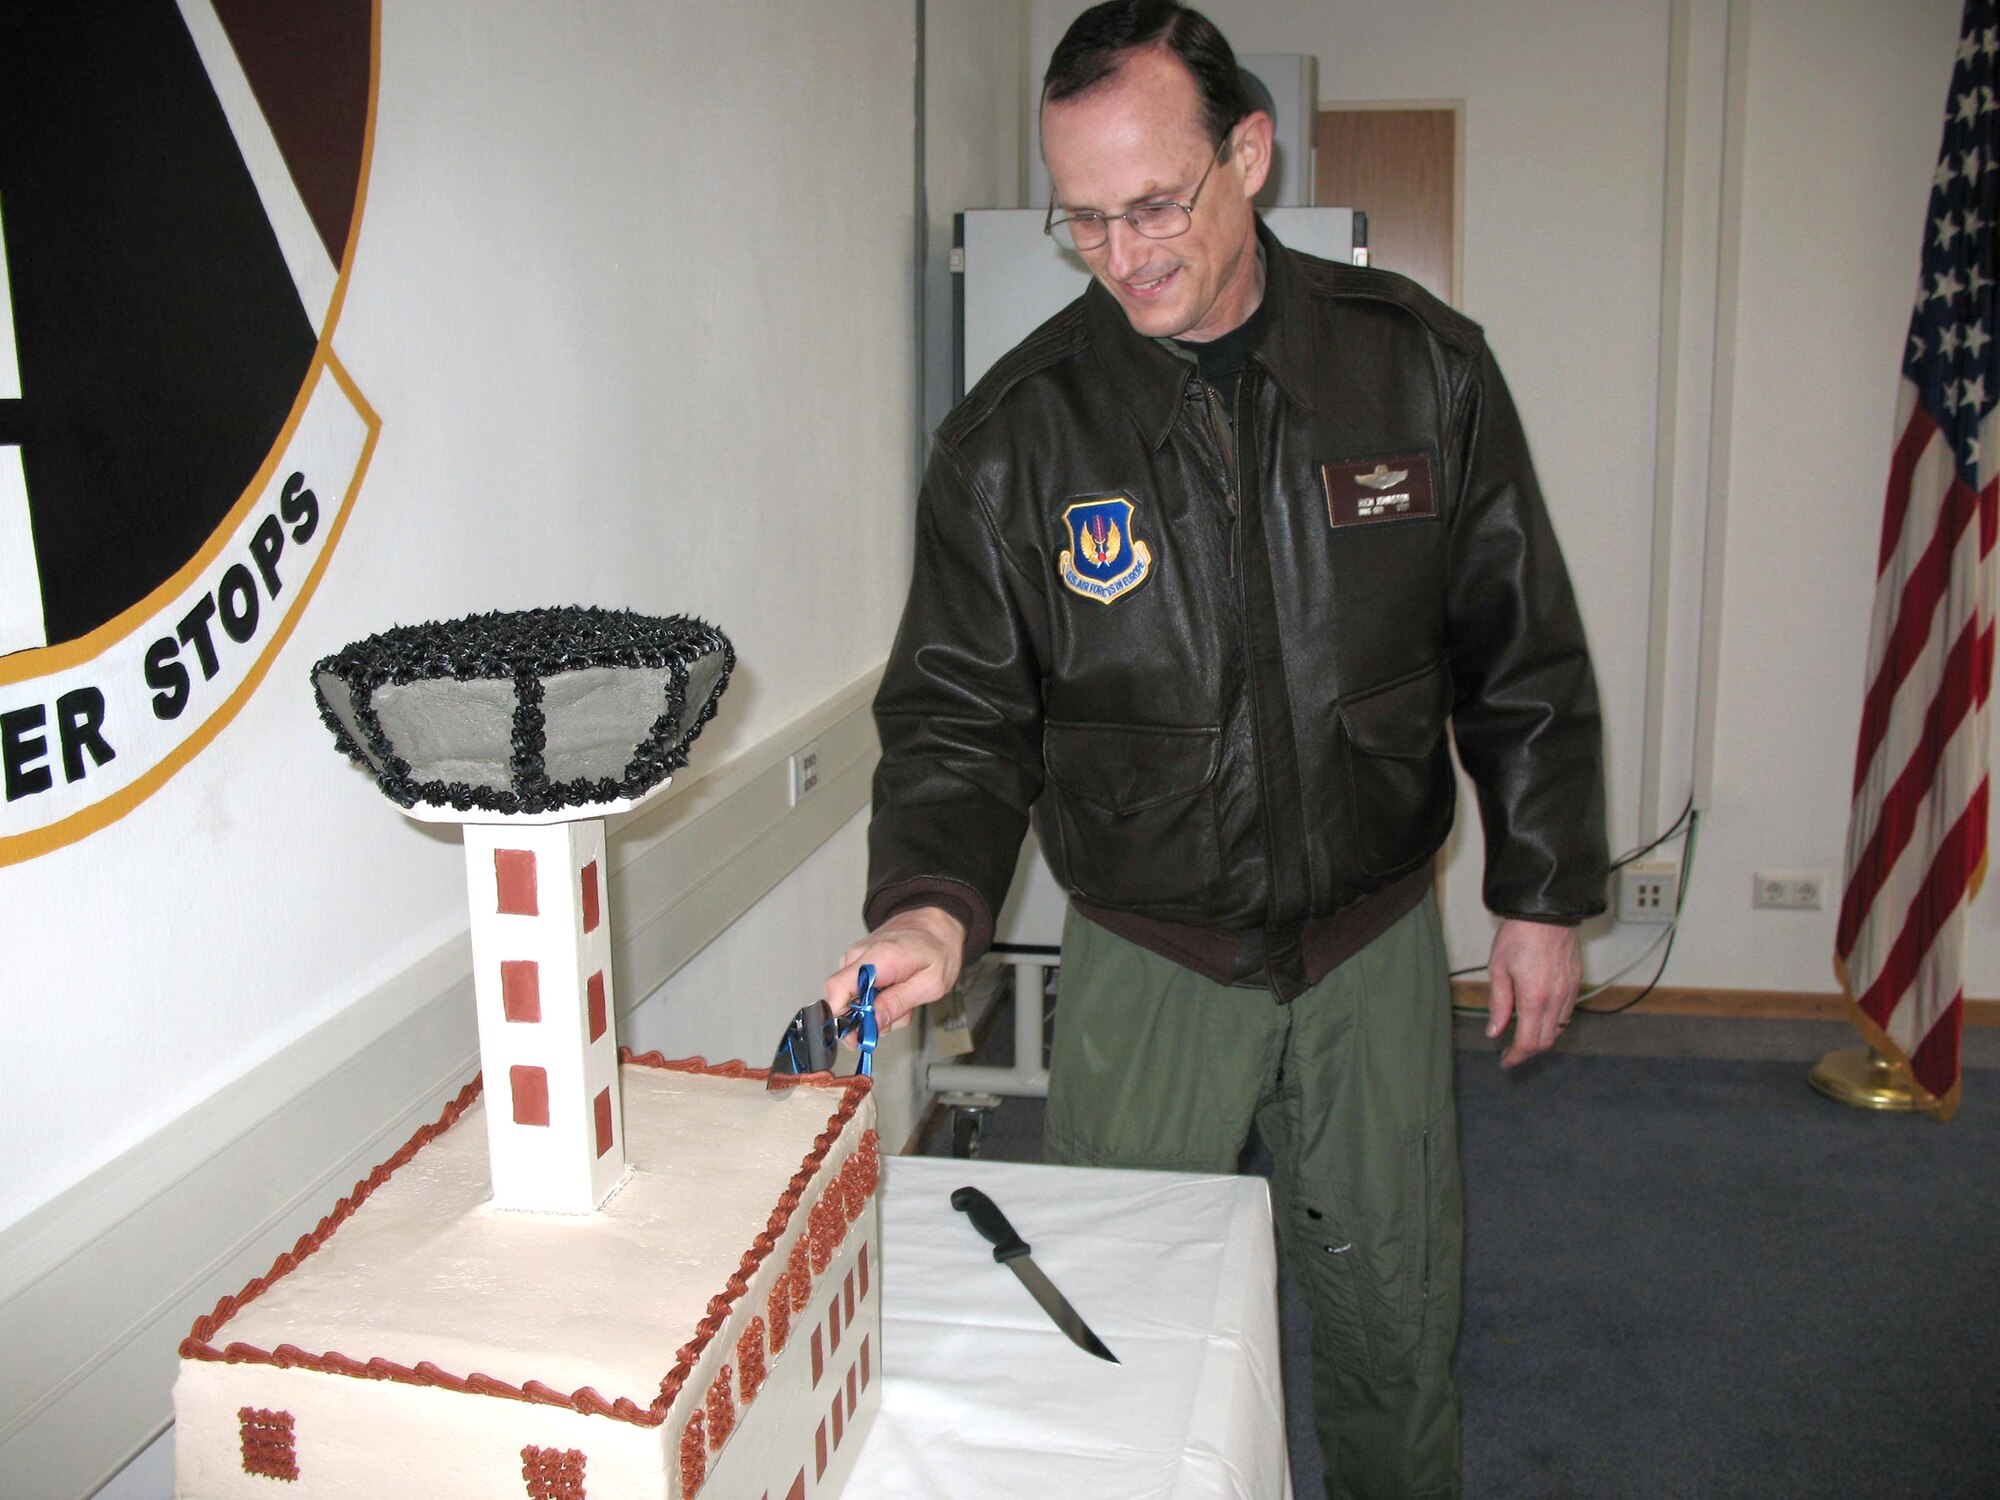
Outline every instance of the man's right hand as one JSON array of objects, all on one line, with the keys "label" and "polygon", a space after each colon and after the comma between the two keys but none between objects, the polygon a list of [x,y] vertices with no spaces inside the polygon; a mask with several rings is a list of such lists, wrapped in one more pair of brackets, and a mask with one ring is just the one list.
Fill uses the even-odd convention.
[{"label": "man's right hand", "polygon": [[951,990],[960,972],[966,931],[961,920],[937,907],[918,907],[896,913],[844,954],[843,967],[827,979],[824,993],[834,1014],[842,1013],[856,998],[859,968],[864,964],[875,965],[877,1023],[884,1031],[903,1026],[918,1006],[938,1000]]}]

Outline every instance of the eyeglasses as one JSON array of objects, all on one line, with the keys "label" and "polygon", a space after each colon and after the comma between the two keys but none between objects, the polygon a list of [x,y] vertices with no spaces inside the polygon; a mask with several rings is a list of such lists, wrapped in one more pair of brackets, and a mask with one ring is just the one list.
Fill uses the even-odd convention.
[{"label": "eyeglasses", "polygon": [[1186,203],[1171,200],[1145,203],[1122,214],[1107,215],[1100,212],[1086,211],[1060,218],[1054,217],[1054,204],[1050,205],[1044,231],[1079,251],[1096,250],[1108,241],[1111,223],[1121,219],[1127,221],[1142,236],[1159,241],[1183,235],[1191,226],[1194,209],[1207,180],[1229,144],[1229,137],[1225,136]]}]

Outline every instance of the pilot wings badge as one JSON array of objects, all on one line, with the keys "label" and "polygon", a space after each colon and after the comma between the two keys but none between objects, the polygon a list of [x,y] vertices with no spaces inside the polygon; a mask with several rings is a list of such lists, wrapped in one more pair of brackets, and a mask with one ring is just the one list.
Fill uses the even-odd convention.
[{"label": "pilot wings badge", "polygon": [[1409,476],[1409,470],[1389,470],[1385,464],[1378,461],[1371,472],[1354,475],[1356,483],[1379,491],[1385,491],[1403,483]]},{"label": "pilot wings badge", "polygon": [[1133,526],[1134,504],[1123,496],[1107,496],[1073,503],[1063,512],[1070,544],[1060,552],[1058,570],[1063,585],[1081,596],[1107,605],[1137,587],[1150,573],[1153,560],[1148,544],[1135,536]]}]

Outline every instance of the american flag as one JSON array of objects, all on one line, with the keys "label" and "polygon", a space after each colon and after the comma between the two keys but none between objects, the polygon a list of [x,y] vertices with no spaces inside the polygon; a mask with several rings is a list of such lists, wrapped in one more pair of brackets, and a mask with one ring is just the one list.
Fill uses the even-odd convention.
[{"label": "american flag", "polygon": [[1931,1112],[1948,1119],[1958,1102],[1967,914],[1985,873],[1990,792],[1989,745],[1996,606],[1996,479],[2000,477],[2000,291],[1995,222],[2000,215],[2000,26],[1994,0],[1967,0],[1923,240],[1921,271],[1902,369],[1897,441],[1888,478],[1846,857],[1846,882],[1836,939],[1836,961],[1859,1027],[1882,1054],[1907,1065]]}]

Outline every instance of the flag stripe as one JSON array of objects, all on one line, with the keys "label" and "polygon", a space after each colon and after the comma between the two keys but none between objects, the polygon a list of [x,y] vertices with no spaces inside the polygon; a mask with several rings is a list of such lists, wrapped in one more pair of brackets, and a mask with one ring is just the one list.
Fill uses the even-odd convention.
[{"label": "flag stripe", "polygon": [[1941,841],[1926,880],[1909,907],[1909,914],[1881,972],[1858,999],[1861,1009],[1886,1029],[1890,1015],[1915,977],[1940,930],[1956,913],[1973,870],[1983,859],[1989,783],[1982,779],[1966,809]]},{"label": "flag stripe", "polygon": [[[1878,577],[1886,570],[1905,539],[1904,520],[1915,491],[1913,485],[1917,464],[1939,432],[1925,411],[1913,386],[1905,382],[1902,404],[1910,410],[1901,424],[1901,437],[1893,454],[1888,482],[1878,560]],[[1943,450],[1948,461],[1950,452],[1947,446]]]},{"label": "flag stripe", "polygon": [[1886,874],[1876,898],[1860,916],[1852,947],[1843,961],[1857,995],[1873,985],[1890,959],[1913,904],[1922,897],[1943,839],[1966,808],[1984,772],[1964,753],[1976,730],[1968,722],[1947,745],[1938,778],[1914,816],[1916,833]]},{"label": "flag stripe", "polygon": [[1981,499],[1961,481],[1954,481],[1935,530],[1901,590],[1895,623],[1864,705],[1853,792],[1858,796],[1887,727],[1890,706],[1899,687],[1931,637],[1930,622],[1951,575],[1951,561],[1958,541],[1981,508]]},{"label": "flag stripe", "polygon": [[1982,588],[1982,561],[1969,528],[1953,554],[1950,580],[1939,598],[1920,650],[1886,708],[1882,731],[1852,802],[1847,849],[1850,865],[1871,839],[1883,797],[1915,753],[1920,743],[1929,706],[1946,681],[1946,661],[1955,638],[1954,622],[1969,623],[1980,614],[1977,608],[1967,610],[1966,600],[1977,600]]},{"label": "flag stripe", "polygon": [[[1943,665],[1942,687],[1921,717],[1922,732],[1900,775],[1880,804],[1874,825],[1860,856],[1851,860],[1851,872],[1843,899],[1835,950],[1844,957],[1850,954],[1862,912],[1872,903],[1917,826],[1917,812],[1929,796],[1949,740],[1975,705],[1984,702],[1993,662],[1994,635],[1991,629],[1979,633],[1977,619],[1969,619]],[[1857,827],[1861,826],[1864,809],[1856,808]]]},{"label": "flag stripe", "polygon": [[1958,1080],[1964,1004],[1962,988],[1953,998],[1923,1039],[1908,1055],[1912,1074],[1921,1086],[1936,1099],[1946,1096]]}]

